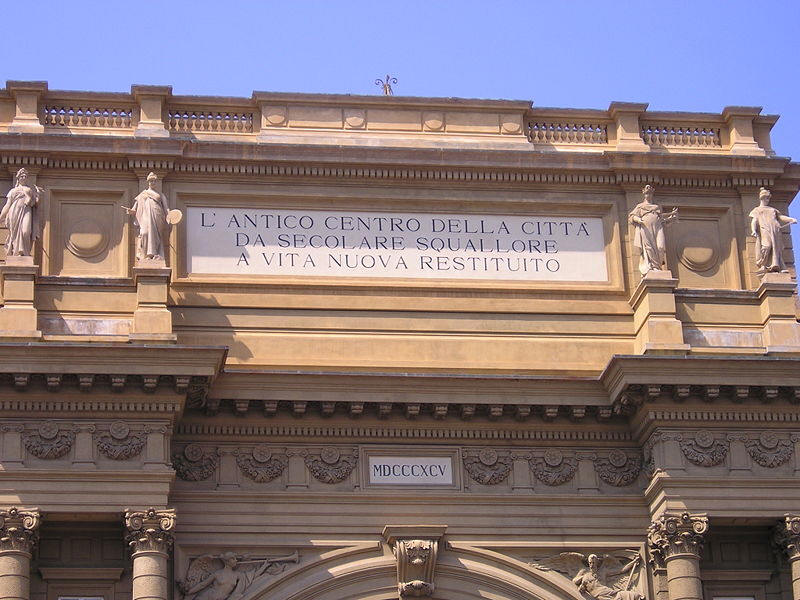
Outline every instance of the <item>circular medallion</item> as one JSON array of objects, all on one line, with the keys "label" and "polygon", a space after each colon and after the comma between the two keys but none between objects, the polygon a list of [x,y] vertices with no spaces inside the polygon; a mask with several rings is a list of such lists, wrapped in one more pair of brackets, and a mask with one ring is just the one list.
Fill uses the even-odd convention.
[{"label": "circular medallion", "polygon": [[544,461],[548,466],[552,467],[556,467],[560,465],[563,461],[563,453],[559,450],[553,449],[549,449],[545,451],[544,457]]},{"label": "circular medallion", "polygon": [[366,121],[364,112],[365,111],[361,110],[354,109],[346,111],[345,116],[345,123],[348,128],[360,128],[364,126]]},{"label": "circular medallion", "polygon": [[425,114],[425,119],[424,124],[426,129],[432,131],[439,131],[443,129],[444,125],[444,117],[443,113],[437,112],[433,112]]},{"label": "circular medallion", "polygon": [[492,466],[497,462],[498,458],[497,452],[495,450],[486,448],[480,451],[478,456],[481,463],[487,466]]},{"label": "circular medallion", "polygon": [[129,435],[130,430],[129,426],[125,423],[121,421],[114,421],[110,426],[109,431],[111,436],[116,439],[121,440],[125,438]]},{"label": "circular medallion", "polygon": [[628,459],[626,453],[620,450],[612,450],[609,455],[609,461],[613,466],[618,468],[623,467],[627,463]]},{"label": "circular medallion", "polygon": [[321,450],[320,455],[322,461],[328,464],[333,464],[337,462],[340,457],[340,453],[338,449],[331,447],[326,447]]},{"label": "circular medallion", "polygon": [[57,424],[51,421],[46,421],[39,426],[38,430],[41,437],[45,439],[52,439],[56,437],[58,433],[59,429]]},{"label": "circular medallion", "polygon": [[275,126],[283,125],[286,121],[286,109],[283,107],[276,107],[265,107],[265,118],[268,124]]},{"label": "circular medallion", "polygon": [[713,445],[714,441],[714,435],[707,431],[699,431],[695,436],[695,443],[699,446],[703,448],[709,448]]},{"label": "circular medallion", "polygon": [[188,444],[184,449],[184,455],[189,461],[194,462],[198,461],[202,458],[204,453],[202,447],[196,444]]},{"label": "circular medallion", "polygon": [[765,431],[760,434],[759,438],[759,442],[761,446],[767,449],[773,449],[777,447],[779,442],[778,438],[773,432]]},{"label": "circular medallion", "polygon": [[74,255],[80,258],[90,258],[99,255],[106,249],[109,239],[107,234],[103,227],[94,219],[89,218],[82,219],[72,224],[65,236],[65,244],[67,249]]},{"label": "circular medallion", "polygon": [[713,245],[713,241],[710,241],[709,236],[705,236],[698,232],[692,232],[684,235],[677,243],[677,254],[681,263],[689,269],[696,272],[705,272],[717,264],[717,250]]},{"label": "circular medallion", "polygon": [[268,462],[271,458],[272,454],[268,447],[263,445],[260,445],[253,448],[252,455],[254,459],[258,462],[263,463]]}]

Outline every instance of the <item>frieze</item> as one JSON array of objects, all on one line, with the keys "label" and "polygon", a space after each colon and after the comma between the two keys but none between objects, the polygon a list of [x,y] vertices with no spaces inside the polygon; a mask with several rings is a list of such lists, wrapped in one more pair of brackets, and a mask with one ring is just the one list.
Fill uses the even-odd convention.
[{"label": "frieze", "polygon": [[285,454],[273,453],[268,446],[260,445],[249,451],[240,449],[235,452],[237,465],[243,474],[250,479],[258,483],[265,483],[273,480],[280,476],[284,471],[288,464],[288,458]]},{"label": "frieze", "polygon": [[315,453],[310,453],[305,456],[305,463],[314,478],[324,483],[332,484],[342,482],[348,478],[357,464],[358,456],[356,452],[351,452],[343,455],[338,448],[328,446]]},{"label": "frieze", "polygon": [[37,433],[30,433],[24,436],[24,444],[29,453],[38,458],[43,459],[57,459],[66,455],[71,449],[75,439],[75,432],[71,429],[65,430],[61,430],[58,424],[52,421],[45,421],[39,425]]},{"label": "frieze", "polygon": [[594,466],[597,473],[601,480],[610,485],[617,487],[622,487],[632,484],[636,479],[641,471],[642,463],[642,456],[637,452],[629,452],[618,449],[614,449],[606,454],[598,456],[594,461]]},{"label": "frieze", "polygon": [[211,477],[215,471],[218,463],[219,457],[216,450],[206,450],[202,446],[195,444],[189,444],[183,448],[183,452],[175,453],[172,458],[173,465],[179,478],[186,481],[202,481]]},{"label": "frieze", "polygon": [[686,458],[695,465],[706,467],[711,467],[721,464],[725,459],[728,453],[729,445],[724,441],[715,438],[714,434],[706,430],[702,430],[695,433],[693,439],[683,440],[680,441],[680,448]]},{"label": "frieze", "polygon": [[146,443],[146,436],[144,432],[132,433],[129,425],[121,421],[115,421],[109,427],[109,432],[97,435],[97,447],[100,452],[107,457],[113,460],[127,460],[139,455],[142,451]]},{"label": "frieze", "polygon": [[473,480],[484,485],[496,485],[506,480],[511,472],[513,463],[513,458],[507,454],[500,454],[495,450],[491,448],[484,448],[476,451],[465,451],[463,458],[464,468]]},{"label": "frieze", "polygon": [[529,460],[529,466],[535,477],[544,484],[551,486],[558,486],[563,484],[572,480],[577,470],[578,460],[573,456],[566,456],[560,449],[548,449],[540,456],[532,456]]},{"label": "frieze", "polygon": [[752,438],[748,437],[743,440],[748,453],[754,462],[766,468],[775,468],[787,462],[791,457],[793,453],[794,445],[791,440],[787,439],[781,438],[771,431],[764,431],[756,438]]}]

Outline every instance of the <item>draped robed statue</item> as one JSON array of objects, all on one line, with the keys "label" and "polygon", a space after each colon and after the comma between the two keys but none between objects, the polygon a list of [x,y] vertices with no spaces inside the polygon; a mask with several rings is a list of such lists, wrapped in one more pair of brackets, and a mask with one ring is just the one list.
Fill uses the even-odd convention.
[{"label": "draped robed statue", "polygon": [[772,272],[787,272],[788,270],[784,261],[784,232],[790,225],[798,223],[796,219],[780,214],[776,209],[769,206],[771,198],[771,192],[765,188],[761,188],[759,195],[759,206],[753,209],[749,214],[751,221],[750,233],[756,240],[756,264],[759,273]]},{"label": "draped robed statue", "polygon": [[45,190],[37,186],[28,184],[29,173],[25,168],[21,168],[16,174],[14,187],[7,194],[7,199],[0,213],[0,223],[8,228],[9,234],[6,244],[7,256],[31,256],[34,241],[39,238],[41,233],[40,203]]},{"label": "draped robed statue", "polygon": [[667,213],[663,212],[661,206],[653,202],[654,189],[651,185],[647,185],[642,190],[643,200],[629,213],[629,221],[635,228],[633,244],[640,254],[639,270],[643,276],[652,270],[666,270],[666,261],[665,226],[678,218],[677,208]]},{"label": "draped robed statue", "polygon": [[147,188],[137,195],[132,207],[122,207],[129,215],[133,215],[138,229],[136,255],[138,260],[151,259],[163,259],[165,255],[165,242],[169,234],[168,226],[177,224],[183,215],[177,210],[170,211],[164,194],[156,190],[157,176],[151,172],[147,177]]}]

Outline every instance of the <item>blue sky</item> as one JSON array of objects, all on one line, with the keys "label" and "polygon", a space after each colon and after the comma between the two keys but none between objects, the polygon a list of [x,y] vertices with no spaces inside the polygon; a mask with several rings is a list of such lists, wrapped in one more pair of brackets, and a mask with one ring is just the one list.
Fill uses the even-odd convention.
[{"label": "blue sky", "polygon": [[[45,79],[53,89],[128,91],[132,83],[170,84],[176,94],[249,95],[254,90],[369,94],[379,92],[373,80],[388,73],[397,77],[396,94],[406,95],[525,99],[539,106],[606,108],[611,100],[649,102],[652,110],[720,111],[725,105],[755,105],[782,116],[773,130],[773,145],[778,154],[800,160],[800,0],[554,1],[345,1],[141,0],[134,2],[39,0],[35,3],[4,2],[0,79]],[[800,226],[794,228],[795,247],[799,247]],[[800,199],[790,213],[800,218]]]}]

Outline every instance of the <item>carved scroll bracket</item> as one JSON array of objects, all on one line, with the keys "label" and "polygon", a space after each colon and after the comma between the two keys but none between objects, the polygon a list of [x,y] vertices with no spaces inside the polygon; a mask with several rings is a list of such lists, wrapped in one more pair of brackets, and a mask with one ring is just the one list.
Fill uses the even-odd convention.
[{"label": "carved scroll bracket", "polygon": [[439,547],[447,526],[437,525],[421,525],[403,526],[387,525],[383,531],[383,537],[392,549],[397,562],[398,590],[399,598],[432,596],[435,590],[434,573]]}]

